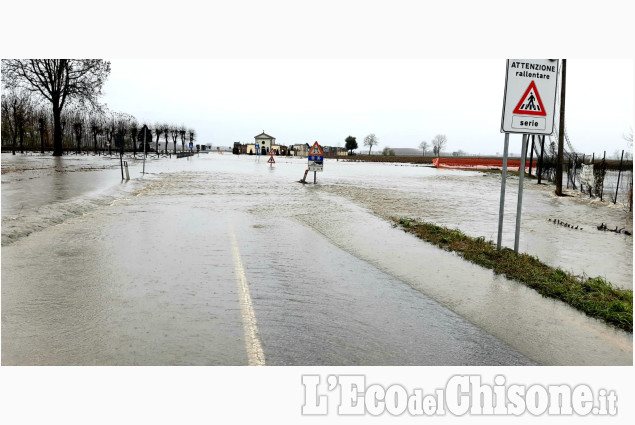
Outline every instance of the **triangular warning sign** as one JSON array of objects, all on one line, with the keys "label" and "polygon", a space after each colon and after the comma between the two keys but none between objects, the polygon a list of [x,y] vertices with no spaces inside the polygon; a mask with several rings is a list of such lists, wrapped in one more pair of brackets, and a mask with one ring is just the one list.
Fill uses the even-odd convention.
[{"label": "triangular warning sign", "polygon": [[275,163],[275,160],[273,156],[270,156],[269,161],[268,159],[267,163]]},{"label": "triangular warning sign", "polygon": [[318,143],[317,140],[309,151],[308,155],[314,155],[323,156],[324,154],[322,149]]},{"label": "triangular warning sign", "polygon": [[546,116],[547,114],[537,89],[534,81],[532,80],[524,94],[516,107],[513,112],[515,114],[527,115]]}]

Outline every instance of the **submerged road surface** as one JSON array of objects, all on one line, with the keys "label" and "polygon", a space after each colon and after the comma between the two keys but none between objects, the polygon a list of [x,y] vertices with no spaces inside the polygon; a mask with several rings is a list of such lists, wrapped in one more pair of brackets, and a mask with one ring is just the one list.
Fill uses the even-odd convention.
[{"label": "submerged road surface", "polygon": [[93,365],[243,365],[398,365],[531,364],[525,356],[408,286],[338,248],[313,231],[290,220],[274,217],[264,220],[245,211],[249,206],[247,191],[232,194],[233,178],[211,173],[168,174],[129,197],[25,238],[3,249],[2,292],[3,337],[2,364]]},{"label": "submerged road surface", "polygon": [[[294,182],[301,177],[304,163],[278,161],[275,168],[255,162],[253,157],[216,157],[152,164],[163,171],[145,177],[122,191],[97,195],[88,202],[79,195],[37,205],[38,199],[29,199],[32,211],[23,212],[25,219],[6,213],[3,196],[3,227],[10,221],[14,237],[3,234],[2,263],[2,365],[517,365],[540,364],[632,364],[632,349],[627,346],[630,337],[492,274],[390,227],[386,221],[331,190]],[[51,225],[29,230],[38,214]]]}]

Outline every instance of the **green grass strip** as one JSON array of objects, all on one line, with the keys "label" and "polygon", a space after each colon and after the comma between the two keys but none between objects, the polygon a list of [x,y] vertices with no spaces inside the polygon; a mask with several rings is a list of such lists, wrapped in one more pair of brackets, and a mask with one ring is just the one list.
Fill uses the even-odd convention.
[{"label": "green grass strip", "polygon": [[392,218],[394,222],[401,226],[405,231],[412,233],[422,239],[449,251],[454,251],[467,260],[524,284],[537,291],[543,296],[558,299],[583,312],[592,317],[597,318],[626,331],[633,333],[633,291],[617,288],[600,277],[592,278],[578,277],[565,272],[559,268],[553,268],[543,263],[536,258],[527,254],[516,254],[512,249],[504,248],[498,251],[493,241],[486,241],[484,237],[473,238],[464,234],[458,230],[454,230],[432,224],[405,218],[400,219]]}]

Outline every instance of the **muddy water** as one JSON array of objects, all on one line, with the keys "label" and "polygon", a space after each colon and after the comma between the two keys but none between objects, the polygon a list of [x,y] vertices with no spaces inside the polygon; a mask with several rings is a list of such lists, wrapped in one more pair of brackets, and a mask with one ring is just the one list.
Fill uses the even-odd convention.
[{"label": "muddy water", "polygon": [[[386,216],[408,216],[460,228],[467,233],[495,238],[499,181],[493,176],[420,167],[328,161],[316,185],[299,185],[307,160],[277,158],[274,168],[252,156],[210,155],[186,159],[153,161],[146,165],[148,174],[140,176],[141,163],[131,162],[131,181],[122,185],[111,160],[84,159],[62,164],[62,172],[46,170],[47,161],[2,157],[2,354],[3,364],[246,364],[246,357],[230,242],[233,228],[251,292],[267,364],[602,364],[632,364],[632,335],[610,328],[567,307],[437,249],[391,227]],[[632,240],[619,235],[550,227],[549,216],[575,223],[600,221],[630,225],[633,219],[621,209],[592,205],[585,201],[554,199],[548,189],[527,187],[520,248],[568,270],[606,276],[623,286],[632,287]],[[27,195],[54,174],[65,174],[73,183],[49,186],[38,195]],[[509,201],[507,229],[512,229],[515,204]],[[588,249],[589,242],[602,247],[607,259]],[[513,244],[513,234],[505,236],[505,244]],[[508,186],[508,199],[513,200],[513,189]]]},{"label": "muddy water", "polygon": [[[324,183],[327,192],[349,199],[382,217],[408,217],[458,229],[472,236],[482,236],[495,241],[497,237],[500,188],[500,176],[485,173],[382,164],[367,164],[366,175],[362,179],[350,173],[339,179],[330,179]],[[633,289],[632,237],[611,232],[598,231],[597,226],[604,222],[611,228],[624,228],[632,232],[632,214],[623,206],[590,200],[571,190],[569,198],[554,197],[552,185],[537,186],[534,181],[526,181],[523,199],[520,245],[520,251],[536,256],[546,263],[580,275],[601,276],[619,287]],[[509,177],[506,193],[503,245],[514,248],[518,178]],[[552,223],[556,220],[571,224],[575,229]]]}]

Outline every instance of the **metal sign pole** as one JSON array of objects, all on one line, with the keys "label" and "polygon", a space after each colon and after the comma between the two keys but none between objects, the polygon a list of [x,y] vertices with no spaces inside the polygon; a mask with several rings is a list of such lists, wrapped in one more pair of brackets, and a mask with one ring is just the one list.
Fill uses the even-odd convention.
[{"label": "metal sign pole", "polygon": [[143,140],[144,152],[143,169],[142,174],[145,174],[145,170],[146,152],[146,126],[144,126],[143,131],[144,129]]},{"label": "metal sign pole", "polygon": [[508,153],[509,139],[509,133],[505,133],[504,146],[503,168],[502,173],[501,190],[500,199],[499,216],[498,231],[497,246],[497,250],[501,249],[502,236],[503,222],[504,210],[505,190],[506,186],[507,166]]},{"label": "metal sign pole", "polygon": [[518,253],[519,244],[519,240],[521,217],[522,203],[523,189],[523,185],[525,170],[525,161],[528,138],[528,134],[523,134],[522,144],[521,161],[519,172],[519,182],[518,197],[517,210],[516,223],[515,236],[514,251]]}]

